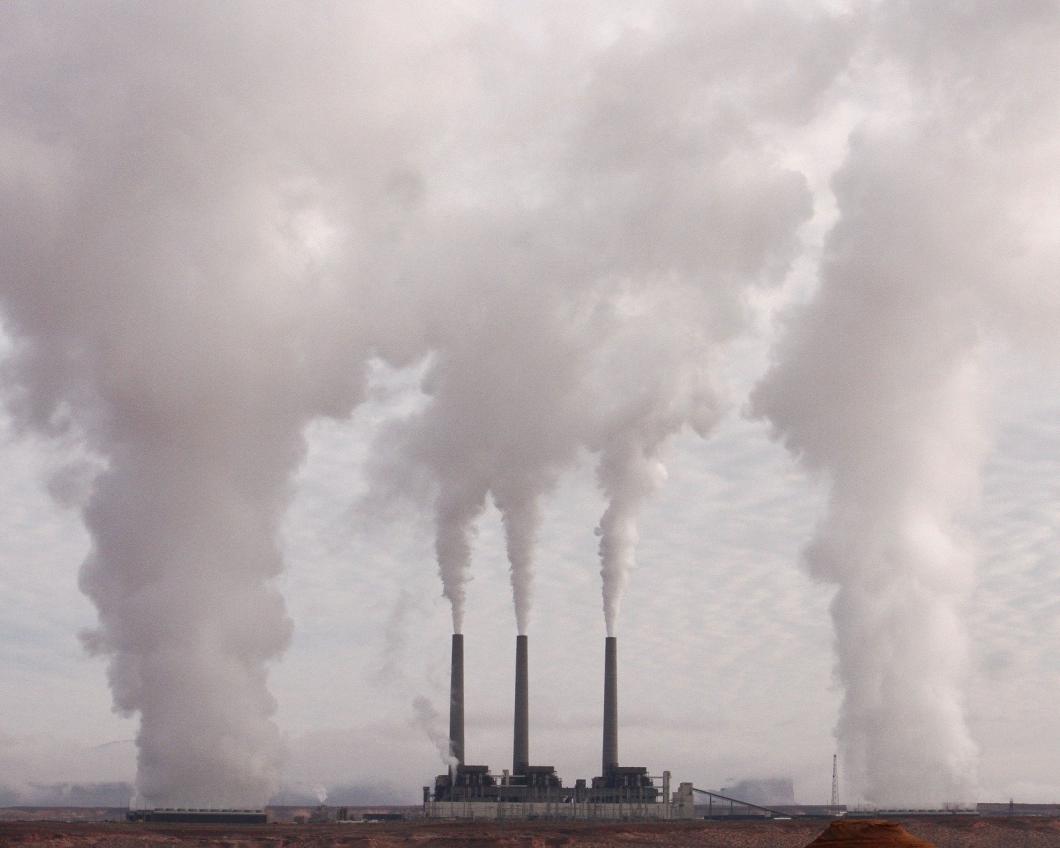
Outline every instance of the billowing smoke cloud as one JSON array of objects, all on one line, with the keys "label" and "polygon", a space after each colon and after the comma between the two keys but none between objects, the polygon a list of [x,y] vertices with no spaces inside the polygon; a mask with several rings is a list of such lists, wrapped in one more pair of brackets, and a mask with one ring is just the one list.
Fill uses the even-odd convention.
[{"label": "billowing smoke cloud", "polygon": [[[706,436],[719,419],[723,408],[721,392],[710,382],[715,356],[709,341],[710,331],[688,326],[674,338],[657,326],[658,315],[668,313],[651,301],[626,318],[628,325],[602,363],[607,374],[620,376],[607,395],[614,399],[602,421],[597,478],[608,504],[598,527],[603,603],[607,635],[615,636],[621,600],[635,563],[639,512],[642,502],[666,481],[667,471],[661,456],[666,440],[685,426],[691,426],[700,436]],[[690,292],[672,305],[673,316],[666,323],[679,322],[681,313],[703,319],[710,313],[688,301],[697,297]],[[715,337],[725,339],[731,330],[719,327]]]},{"label": "billowing smoke cloud", "polygon": [[[400,275],[419,311],[419,356],[431,356],[423,387],[431,402],[384,437],[382,479],[408,481],[423,472],[433,493],[438,566],[457,632],[463,624],[475,522],[491,496],[503,517],[519,633],[528,629],[541,499],[583,450],[599,454],[599,483],[609,505],[599,527],[607,629],[613,632],[621,595],[633,564],[640,504],[666,477],[661,454],[668,438],[687,425],[706,435],[724,407],[714,381],[715,348],[743,328],[746,287],[781,278],[796,245],[795,231],[812,210],[803,176],[782,167],[770,130],[809,121],[847,53],[847,24],[817,11],[743,5],[651,4],[614,14],[576,15],[551,8],[565,28],[563,39],[539,38],[507,19],[492,36],[497,46],[482,57],[481,112],[455,155],[477,157],[456,191],[427,175],[428,195],[418,223],[418,239],[405,242]],[[784,30],[786,38],[752,50],[730,48]]]},{"label": "billowing smoke cloud", "polygon": [[819,294],[791,325],[774,367],[757,390],[755,407],[808,466],[825,472],[832,485],[828,511],[805,555],[812,574],[839,587],[832,606],[844,699],[837,732],[845,753],[845,771],[853,793],[874,803],[932,805],[975,798],[977,753],[964,716],[963,682],[969,654],[961,607],[972,585],[974,555],[960,520],[976,495],[978,469],[989,435],[983,428],[986,376],[983,343],[1004,331],[1041,338],[1034,324],[1056,317],[1058,179],[1045,150],[1056,152],[1058,91],[1055,78],[1031,90],[1017,81],[1039,77],[1034,69],[1049,61],[1060,29],[1060,9],[1053,3],[893,5],[878,7],[866,56],[876,79],[862,78],[883,105],[851,138],[849,158],[833,184],[841,217],[827,240]]},{"label": "billowing smoke cloud", "polygon": [[[3,101],[0,105],[0,252],[5,256],[0,301],[15,348],[7,367],[12,407],[25,427],[78,433],[103,464],[83,513],[93,544],[81,573],[81,587],[97,606],[99,625],[83,637],[88,650],[110,657],[109,678],[117,711],[140,716],[137,789],[141,803],[261,805],[275,787],[280,748],[265,665],[287,645],[292,627],[271,581],[283,568],[276,531],[288,499],[290,473],[303,456],[302,428],[315,415],[346,415],[360,393],[360,336],[348,286],[336,285],[335,269],[347,253],[331,245],[338,223],[355,219],[359,202],[385,208],[388,157],[344,165],[354,152],[336,137],[326,96],[357,102],[356,91],[329,90],[311,103],[298,74],[324,80],[338,45],[324,18],[306,19],[302,30],[277,11],[191,3],[179,9],[123,3],[61,10],[11,3],[1,9]],[[352,180],[361,192],[338,200],[333,193]],[[357,136],[365,151],[378,141],[367,130]]]},{"label": "billowing smoke cloud", "polygon": [[687,424],[706,432],[718,411],[709,350],[741,327],[743,287],[781,275],[810,206],[804,179],[780,166],[765,127],[806,121],[845,55],[845,26],[822,12],[729,5],[542,6],[543,19],[487,5],[458,12],[388,3],[343,8],[192,3],[178,9],[111,2],[80,10],[4,4],[0,138],[4,322],[16,346],[8,366],[12,407],[25,427],[78,433],[103,466],[83,511],[93,544],[80,581],[100,613],[86,646],[107,656],[116,709],[140,717],[137,791],[145,804],[261,804],[275,788],[280,749],[265,668],[289,640],[290,624],[271,581],[284,565],[275,538],[308,420],[347,414],[360,396],[364,361],[373,355],[396,367],[426,363],[427,410],[391,433],[408,481],[424,470],[434,485],[438,561],[456,630],[461,630],[474,520],[491,496],[505,519],[518,629],[527,630],[540,501],[582,449],[600,453],[600,484],[611,505],[600,526],[609,630],[633,560],[637,507],[661,480],[665,439]]}]

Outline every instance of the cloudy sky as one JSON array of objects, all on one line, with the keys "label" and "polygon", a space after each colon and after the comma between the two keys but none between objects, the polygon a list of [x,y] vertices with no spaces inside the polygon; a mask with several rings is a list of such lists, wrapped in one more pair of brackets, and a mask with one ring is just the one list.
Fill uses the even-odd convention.
[{"label": "cloudy sky", "polygon": [[[637,526],[636,564],[604,560],[619,589],[621,759],[709,787],[751,777],[792,776],[799,802],[827,801],[836,749],[886,774],[858,776],[856,797],[888,798],[910,744],[926,752],[912,780],[937,802],[958,791],[983,799],[1058,801],[1060,662],[1060,402],[1057,179],[1056,4],[866,3],[689,5],[678,3],[301,5],[7,4],[0,13],[0,305],[4,385],[0,490],[0,785],[135,780],[140,728],[141,791],[174,786],[212,767],[207,748],[236,739],[214,773],[247,787],[383,786],[386,797],[411,802],[443,765],[433,738],[445,730],[452,598],[462,599],[466,651],[468,760],[502,768],[510,761],[515,613],[509,569],[513,550],[531,652],[531,758],[571,780],[599,770],[603,619],[599,527],[620,546]],[[416,715],[415,699],[428,698],[438,716]]]}]

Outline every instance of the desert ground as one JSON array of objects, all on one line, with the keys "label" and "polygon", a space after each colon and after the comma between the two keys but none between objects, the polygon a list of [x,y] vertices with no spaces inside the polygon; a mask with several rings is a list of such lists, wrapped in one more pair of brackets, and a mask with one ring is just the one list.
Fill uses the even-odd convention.
[{"label": "desert ground", "polygon": [[[148,846],[224,846],[230,848],[324,848],[328,845],[355,848],[561,848],[649,848],[802,848],[815,840],[829,825],[824,819],[783,821],[632,823],[600,824],[596,823],[522,822],[486,823],[428,822],[296,824],[282,823],[254,826],[135,824],[112,822],[56,822],[50,821],[0,822],[0,845],[30,848],[144,848]],[[1060,818],[1014,817],[942,817],[909,819],[899,822],[909,833],[940,848],[1030,848],[1060,845]],[[874,841],[849,844],[887,846],[903,843]]]}]

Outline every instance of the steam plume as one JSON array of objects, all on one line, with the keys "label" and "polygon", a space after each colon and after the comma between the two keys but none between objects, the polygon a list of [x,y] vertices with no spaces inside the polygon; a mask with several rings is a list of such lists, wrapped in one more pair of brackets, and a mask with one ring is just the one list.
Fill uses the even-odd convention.
[{"label": "steam plume", "polygon": [[[705,321],[711,310],[699,302],[699,292],[691,290],[643,295],[637,309],[627,304],[621,321],[624,325],[600,363],[612,401],[600,423],[603,433],[596,477],[609,502],[597,529],[601,567],[603,604],[607,635],[615,636],[622,596],[635,563],[640,505],[668,478],[661,454],[667,440],[686,425],[691,427],[705,438],[724,412],[723,396],[712,383],[715,347],[734,330],[726,327],[716,327],[712,343],[709,330],[688,326],[675,336],[660,333],[655,321],[660,312],[670,313],[672,322],[683,312]],[[637,362],[634,368],[625,363],[631,359]]]},{"label": "steam plume", "polygon": [[448,769],[458,764],[458,760],[450,752],[450,741],[447,734],[442,727],[442,718],[428,698],[424,696],[417,696],[413,701],[412,705],[414,715],[413,724],[423,730],[435,747],[444,766]]},{"label": "steam plume", "polygon": [[463,501],[447,492],[439,497],[436,516],[436,550],[440,573],[443,583],[443,593],[451,603],[453,632],[462,633],[463,629],[466,594],[465,586],[470,565],[472,522],[481,511],[484,503],[484,492]]},{"label": "steam plume", "polygon": [[270,581],[283,567],[275,537],[308,420],[348,414],[360,395],[364,360],[373,355],[398,368],[422,362],[427,405],[384,436],[396,486],[431,492],[438,564],[456,631],[462,631],[475,521],[491,497],[503,515],[518,630],[528,629],[540,503],[583,450],[595,453],[607,509],[600,523],[606,618],[612,633],[635,554],[639,508],[664,478],[665,442],[685,426],[707,434],[725,405],[714,378],[717,348],[742,330],[746,288],[783,277],[812,206],[805,179],[784,164],[775,139],[813,118],[849,53],[849,20],[802,4],[633,4],[620,8],[542,4],[562,39],[492,3],[436,13],[419,3],[324,6],[188,3],[176,8],[107,2],[84,10],[0,4],[2,107],[0,138],[4,320],[17,345],[11,367],[15,409],[28,427],[77,430],[106,465],[84,513],[94,543],[81,582],[99,610],[99,627],[85,642],[108,657],[116,707],[141,716],[138,790],[147,801],[260,804],[274,788],[278,748],[265,667],[286,645],[290,626]]},{"label": "steam plume", "polygon": [[[422,390],[430,397],[424,409],[384,435],[380,480],[415,481],[423,470],[433,494],[438,565],[457,631],[462,628],[475,522],[491,496],[503,517],[518,631],[528,629],[541,500],[584,450],[599,454],[599,483],[610,504],[600,524],[606,616],[613,631],[622,590],[633,564],[640,504],[666,477],[661,458],[667,439],[687,425],[706,435],[724,406],[715,384],[716,348],[743,329],[745,290],[783,277],[796,245],[795,231],[812,210],[803,177],[782,166],[765,126],[798,125],[810,119],[847,50],[845,25],[820,11],[768,10],[734,3],[703,10],[695,4],[643,8],[642,25],[608,17],[616,35],[601,41],[600,18],[564,15],[565,40],[532,39],[506,21],[494,35],[500,45],[488,59],[479,136],[464,137],[459,156],[485,151],[452,198],[430,197],[401,261],[400,280],[431,281],[415,296],[411,326],[424,332],[406,348],[430,359]],[[776,13],[789,37],[765,51],[727,51],[728,42],[777,28]],[[497,144],[496,133],[533,143]],[[809,53],[820,61],[800,67],[795,58]]]},{"label": "steam plume", "polygon": [[961,611],[973,579],[973,554],[960,520],[976,494],[978,469],[988,435],[983,428],[984,340],[1015,328],[1011,319],[1021,315],[1022,331],[1034,329],[1025,318],[1034,307],[1057,314],[1044,280],[1057,269],[1056,233],[1046,236],[1031,222],[1055,209],[1056,171],[1038,168],[1036,151],[1057,128],[1056,81],[1030,98],[1010,84],[1012,74],[1031,73],[1060,24],[1055,4],[1016,4],[1002,12],[987,4],[895,5],[880,8],[869,48],[888,56],[883,91],[900,92],[887,114],[871,116],[851,141],[850,157],[833,184],[841,218],[827,241],[819,294],[791,325],[774,366],[756,392],[755,406],[808,466],[825,472],[831,484],[828,512],[805,555],[812,574],[839,586],[832,607],[844,700],[837,730],[854,792],[875,803],[931,805],[974,798],[977,754],[964,714],[963,682],[969,648]]},{"label": "steam plume", "polygon": [[[5,258],[0,298],[15,350],[7,366],[13,409],[25,427],[77,433],[104,464],[83,513],[93,542],[79,582],[98,610],[98,626],[83,635],[88,650],[107,656],[115,709],[139,716],[137,793],[142,804],[257,806],[274,792],[281,752],[265,665],[285,648],[292,628],[272,581],[283,566],[276,535],[289,493],[289,476],[303,456],[302,428],[315,415],[346,415],[361,391],[357,333],[343,290],[331,285],[326,220],[339,217],[304,154],[316,139],[303,119],[300,100],[275,77],[306,66],[281,16],[263,10],[249,30],[242,10],[191,3],[179,10],[117,3],[61,11],[8,3],[0,10],[3,134],[0,167],[0,250]],[[269,62],[251,62],[265,33]]]}]

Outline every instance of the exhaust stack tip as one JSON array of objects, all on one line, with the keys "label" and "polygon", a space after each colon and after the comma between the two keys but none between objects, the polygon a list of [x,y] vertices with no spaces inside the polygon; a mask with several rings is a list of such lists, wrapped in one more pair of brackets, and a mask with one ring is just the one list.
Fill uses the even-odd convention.
[{"label": "exhaust stack tip", "polygon": [[617,638],[610,636],[605,638],[604,706],[602,758],[602,775],[607,776],[618,764],[618,741],[617,737],[618,713],[617,678]]},{"label": "exhaust stack tip", "polygon": [[465,762],[464,715],[463,639],[463,634],[455,633],[452,635],[450,721],[449,733],[450,747],[450,756],[456,760],[456,764],[462,766]]}]

